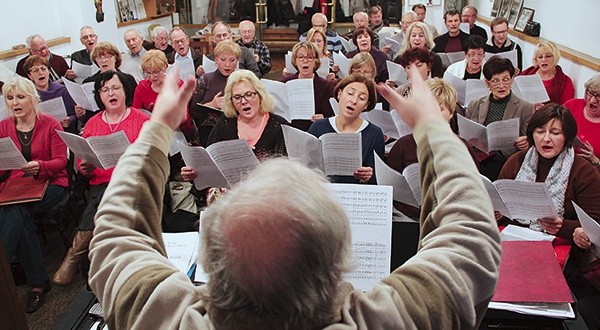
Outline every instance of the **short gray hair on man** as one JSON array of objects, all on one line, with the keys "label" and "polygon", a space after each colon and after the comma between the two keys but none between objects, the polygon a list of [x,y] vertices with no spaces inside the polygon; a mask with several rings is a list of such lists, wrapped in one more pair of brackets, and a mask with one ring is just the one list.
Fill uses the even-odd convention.
[{"label": "short gray hair on man", "polygon": [[86,26],[82,26],[80,29],[80,34],[83,30],[87,29],[91,29],[95,34],[95,30],[93,29],[94,28],[88,25],[84,25]]},{"label": "short gray hair on man", "polygon": [[139,38],[144,39],[144,37],[140,31],[139,29],[135,28],[128,28],[123,35],[124,40],[126,39],[126,35],[132,32],[138,35]]},{"label": "short gray hair on man", "polygon": [[403,16],[402,14],[402,18],[406,16],[412,16],[414,21],[417,21],[418,20],[418,16],[415,11],[410,10],[412,11],[407,11]]},{"label": "short gray hair on man", "polygon": [[157,26],[151,30],[151,37],[153,38],[157,36],[158,36],[159,33],[164,32],[168,34],[169,34],[169,30],[162,26]]},{"label": "short gray hair on man", "polygon": [[31,45],[34,39],[43,39],[43,37],[42,36],[38,34],[34,34],[26,38],[26,47],[29,49],[31,49]]},{"label": "short gray hair on man", "polygon": [[600,91],[600,73],[597,73],[584,83],[584,88],[591,91],[595,92]]},{"label": "short gray hair on man", "polygon": [[368,14],[366,12],[362,11],[357,11],[359,12],[354,13],[353,18],[353,20],[356,19],[361,16],[366,17],[364,18],[368,19]]},{"label": "short gray hair on man", "polygon": [[201,260],[204,270],[209,276],[207,301],[210,318],[219,327],[234,327],[244,324],[246,328],[310,329],[323,327],[331,322],[335,298],[344,273],[348,272],[353,264],[351,258],[351,233],[347,216],[337,200],[332,195],[322,174],[293,161],[282,158],[266,160],[249,174],[247,179],[220,198],[205,211],[202,222],[202,233]]}]

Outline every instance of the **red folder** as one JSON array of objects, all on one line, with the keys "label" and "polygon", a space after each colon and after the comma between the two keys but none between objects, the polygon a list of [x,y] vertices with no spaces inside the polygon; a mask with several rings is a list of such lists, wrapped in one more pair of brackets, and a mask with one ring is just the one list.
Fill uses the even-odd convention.
[{"label": "red folder", "polygon": [[555,256],[551,242],[529,241],[503,241],[498,285],[491,301],[498,302],[521,303],[570,303],[574,301],[561,269]]},{"label": "red folder", "polygon": [[37,180],[32,176],[25,176],[23,177],[19,176],[17,177],[13,177],[8,180],[0,193],[0,206],[37,201],[42,200],[48,186],[49,182],[48,180]]}]

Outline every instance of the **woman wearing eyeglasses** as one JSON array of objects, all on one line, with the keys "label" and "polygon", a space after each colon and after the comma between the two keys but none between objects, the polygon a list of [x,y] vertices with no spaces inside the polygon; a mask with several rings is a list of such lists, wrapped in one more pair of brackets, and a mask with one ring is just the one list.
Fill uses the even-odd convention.
[{"label": "woman wearing eyeglasses", "polygon": [[575,146],[577,155],[584,157],[593,164],[600,170],[600,134],[598,133],[600,130],[600,74],[596,74],[584,84],[585,92],[583,99],[573,99],[566,102],[564,106],[570,110],[574,117],[578,127],[577,136],[583,144],[582,146],[578,145]]},{"label": "woman wearing eyeglasses", "polygon": [[72,133],[77,133],[77,119],[75,114],[76,108],[80,111],[82,111],[83,107],[76,105],[75,102],[70,95],[66,87],[62,84],[51,81],[49,77],[50,69],[50,63],[48,59],[37,55],[32,55],[25,60],[23,67],[27,73],[28,77],[34,84],[42,102],[60,97],[65,105],[66,115],[61,121],[61,125],[65,131]]},{"label": "woman wearing eyeglasses", "polygon": [[[145,110],[152,112],[158,95],[162,88],[168,66],[168,61],[164,51],[154,49],[146,52],[142,57],[141,64],[142,71],[146,79],[141,80],[135,90],[133,98],[132,107]],[[188,115],[180,127],[181,130],[185,135],[188,140],[194,139],[195,129],[188,112]],[[183,80],[179,80],[179,85],[183,84]]]},{"label": "woman wearing eyeglasses", "polygon": [[[91,76],[83,80],[83,83],[95,82],[101,73],[108,71],[117,71],[122,73],[125,79],[124,84],[128,85],[127,92],[131,94],[127,96],[133,99],[133,94],[137,86],[137,82],[133,76],[129,74],[121,72],[119,68],[122,62],[121,54],[117,47],[109,42],[99,42],[92,51],[91,56],[93,63],[98,66],[99,70]],[[76,109],[77,118],[84,123],[96,113],[89,110]]]},{"label": "woman wearing eyeglasses", "polygon": [[3,242],[8,259],[12,260],[15,255],[19,255],[25,272],[27,282],[30,287],[25,304],[25,311],[32,314],[44,304],[45,295],[50,289],[49,275],[44,268],[42,252],[36,232],[36,227],[32,220],[34,214],[48,211],[67,196],[68,177],[66,172],[67,160],[66,146],[55,131],[63,131],[60,123],[53,117],[41,113],[38,108],[39,99],[34,83],[20,76],[13,76],[3,87],[2,92],[5,104],[11,115],[0,122],[0,138],[10,138],[27,162],[20,169],[0,170],[0,192],[10,183],[18,182],[28,176],[41,184],[47,179],[49,183],[42,201],[0,206],[0,237]]},{"label": "woman wearing eyeglasses", "polygon": [[[100,110],[96,115],[89,119],[82,133],[82,137],[101,136],[123,131],[131,143],[136,140],[143,124],[149,117],[143,112],[131,106],[133,93],[127,83],[128,79],[125,73],[109,70],[99,74],[94,86],[94,97]],[[78,168],[80,173],[89,179],[90,188],[87,195],[87,204],[81,216],[77,231],[74,238],[73,243],[61,265],[54,275],[53,282],[58,285],[68,285],[72,280],[77,270],[79,262],[87,257],[89,243],[91,239],[96,211],[112,175],[115,167],[104,170],[78,159]]]},{"label": "woman wearing eyeglasses", "polygon": [[[245,139],[260,161],[270,157],[287,155],[281,126],[289,124],[284,118],[272,113],[274,108],[274,100],[253,72],[246,70],[238,70],[231,74],[227,82],[224,93],[223,115],[219,119],[208,137],[208,145],[221,141],[237,139]],[[181,171],[182,176],[186,181],[191,181],[198,175],[191,167],[183,167]]]},{"label": "woman wearing eyeglasses", "polygon": [[529,75],[538,74],[542,80],[548,94],[551,102],[562,104],[571,99],[575,96],[574,84],[570,77],[565,74],[558,63],[560,59],[560,51],[555,43],[548,41],[542,41],[536,45],[532,61],[534,65],[524,70],[520,75]]},{"label": "woman wearing eyeglasses", "polygon": [[311,124],[317,120],[324,118],[331,117],[334,115],[329,99],[333,96],[333,84],[328,80],[321,77],[316,73],[321,64],[318,48],[313,42],[298,42],[292,49],[292,64],[298,72],[289,76],[284,76],[282,81],[285,82],[295,79],[313,79],[315,113],[310,120],[292,120],[291,125],[306,132]]}]

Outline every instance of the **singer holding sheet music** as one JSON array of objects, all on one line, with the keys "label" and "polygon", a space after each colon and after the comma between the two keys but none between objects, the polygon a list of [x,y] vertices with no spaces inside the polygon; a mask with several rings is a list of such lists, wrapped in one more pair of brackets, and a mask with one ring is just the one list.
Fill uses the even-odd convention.
[{"label": "singer holding sheet music", "polygon": [[[519,118],[520,123],[519,136],[514,142],[515,150],[523,150],[529,148],[528,140],[525,136],[527,126],[534,110],[534,105],[531,103],[519,98],[511,92],[515,71],[514,67],[509,59],[492,56],[483,67],[483,74],[485,78],[486,85],[490,91],[490,95],[475,99],[470,102],[465,112],[465,117],[486,126],[497,121],[515,118]],[[503,165],[510,155],[503,151],[493,151],[488,154],[476,150],[480,166],[480,172],[492,181],[496,180]]]},{"label": "singer holding sheet music", "polygon": [[[137,138],[143,123],[149,119],[145,113],[131,106],[133,95],[127,74],[117,71],[109,70],[98,74],[94,87],[94,96],[100,111],[87,122],[82,134],[83,139],[93,136],[108,135],[123,130],[130,142],[134,142]],[[87,203],[81,216],[73,242],[59,268],[54,275],[52,280],[55,284],[64,286],[70,284],[78,268],[79,262],[87,257],[88,247],[94,227],[94,218],[98,207],[115,167],[104,170],[88,163],[78,160],[78,169],[82,175],[89,178],[90,188],[87,195]]]},{"label": "singer holding sheet music", "polygon": [[[25,78],[16,75],[3,86],[2,93],[7,107],[10,111],[11,115],[0,122],[0,138],[10,137],[21,152],[28,163],[19,169],[0,171],[0,191],[13,180],[17,180],[25,176],[33,176],[36,183],[44,184],[50,181],[42,201],[0,206],[0,236],[4,244],[8,259],[12,260],[18,254],[22,262],[28,284],[31,288],[26,299],[25,311],[29,313],[34,312],[42,306],[45,294],[50,290],[50,280],[42,262],[42,253],[32,216],[37,213],[48,211],[67,196],[68,179],[66,170],[67,162],[67,147],[54,130],[63,130],[57,119],[40,112],[38,108],[39,96],[33,83]],[[32,187],[22,187],[27,190]]]},{"label": "singer holding sheet music", "polygon": [[[274,100],[254,73],[248,70],[237,70],[229,76],[224,93],[223,115],[218,120],[208,138],[208,145],[222,141],[237,139],[245,139],[259,160],[265,160],[272,157],[283,156],[287,154],[281,125],[288,125],[287,120],[273,113],[274,105]],[[186,166],[181,169],[182,177],[188,181],[193,181],[197,176],[196,170]]]},{"label": "singer holding sheet music", "polygon": [[293,66],[298,72],[292,75],[284,76],[282,82],[286,82],[295,79],[313,79],[315,113],[310,120],[292,120],[292,126],[302,130],[307,131],[311,124],[317,120],[324,118],[328,118],[334,115],[329,99],[333,96],[333,84],[328,80],[319,76],[316,72],[321,65],[320,53],[315,43],[305,41],[297,43],[293,48],[291,61]]},{"label": "singer holding sheet music", "polygon": [[589,216],[600,222],[600,204],[597,199],[600,194],[600,175],[594,166],[582,157],[575,155],[572,144],[577,132],[577,126],[572,115],[565,107],[555,104],[548,104],[533,114],[527,128],[527,139],[532,147],[520,151],[511,156],[504,165],[498,179],[513,179],[521,181],[544,182],[552,197],[552,200],[559,217],[539,219],[540,229],[552,234],[572,241],[575,228],[581,227],[571,201],[575,201]]},{"label": "singer holding sheet music", "polygon": [[375,85],[373,80],[358,74],[352,74],[338,83],[334,90],[334,94],[339,103],[338,115],[330,118],[320,119],[311,125],[308,132],[317,137],[327,133],[360,133],[362,140],[362,156],[363,166],[359,167],[352,177],[348,176],[334,176],[330,178],[332,182],[345,183],[368,183],[372,184],[376,183],[373,169],[375,165],[374,151],[383,159],[384,157],[384,148],[385,144],[382,130],[377,126],[359,117],[363,111],[373,109],[377,100]]},{"label": "singer holding sheet music", "polygon": [[32,55],[25,60],[23,67],[26,72],[29,79],[34,83],[41,101],[45,101],[60,97],[63,101],[65,106],[67,116],[60,122],[64,130],[71,133],[77,133],[77,127],[76,108],[83,112],[83,107],[76,105],[75,102],[64,85],[62,84],[50,81],[49,77],[50,63],[47,58],[36,55]]},{"label": "singer holding sheet music", "polygon": [[[592,278],[585,278],[581,273],[600,267],[599,262],[590,249],[589,240],[582,229],[572,202],[576,203],[594,220],[600,223],[600,204],[597,199],[600,194],[600,174],[592,164],[582,157],[575,154],[572,144],[577,132],[577,125],[571,113],[565,107],[552,103],[542,107],[533,114],[527,128],[527,137],[533,147],[518,152],[509,158],[502,169],[499,178],[526,181],[544,182],[552,197],[552,201],[559,216],[555,218],[541,218],[529,228],[540,228],[550,234],[567,239],[575,244],[571,249],[565,272],[570,287],[578,299],[595,296],[596,302],[585,300],[579,309],[588,323],[592,314],[598,320],[598,307],[600,303],[600,282],[598,270],[586,275],[595,276],[595,286]],[[506,224],[510,221],[503,217],[499,224]],[[590,308],[595,311],[589,313]]]}]

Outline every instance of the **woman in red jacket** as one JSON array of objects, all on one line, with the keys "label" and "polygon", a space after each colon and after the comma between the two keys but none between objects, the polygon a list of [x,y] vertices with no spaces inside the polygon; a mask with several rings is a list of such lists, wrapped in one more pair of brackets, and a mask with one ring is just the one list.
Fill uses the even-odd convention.
[{"label": "woman in red jacket", "polygon": [[0,122],[0,138],[10,138],[27,162],[18,169],[0,171],[0,192],[12,180],[18,180],[27,176],[33,176],[34,180],[39,182],[50,181],[42,201],[0,206],[0,234],[9,260],[18,254],[22,262],[28,283],[31,288],[27,296],[25,311],[31,313],[40,308],[44,302],[44,296],[50,289],[49,276],[42,264],[42,253],[32,218],[34,214],[47,211],[67,196],[68,179],[66,170],[67,160],[66,146],[56,132],[64,130],[56,118],[40,113],[38,109],[39,97],[33,82],[16,75],[4,85],[2,90],[6,105],[11,115]]}]

